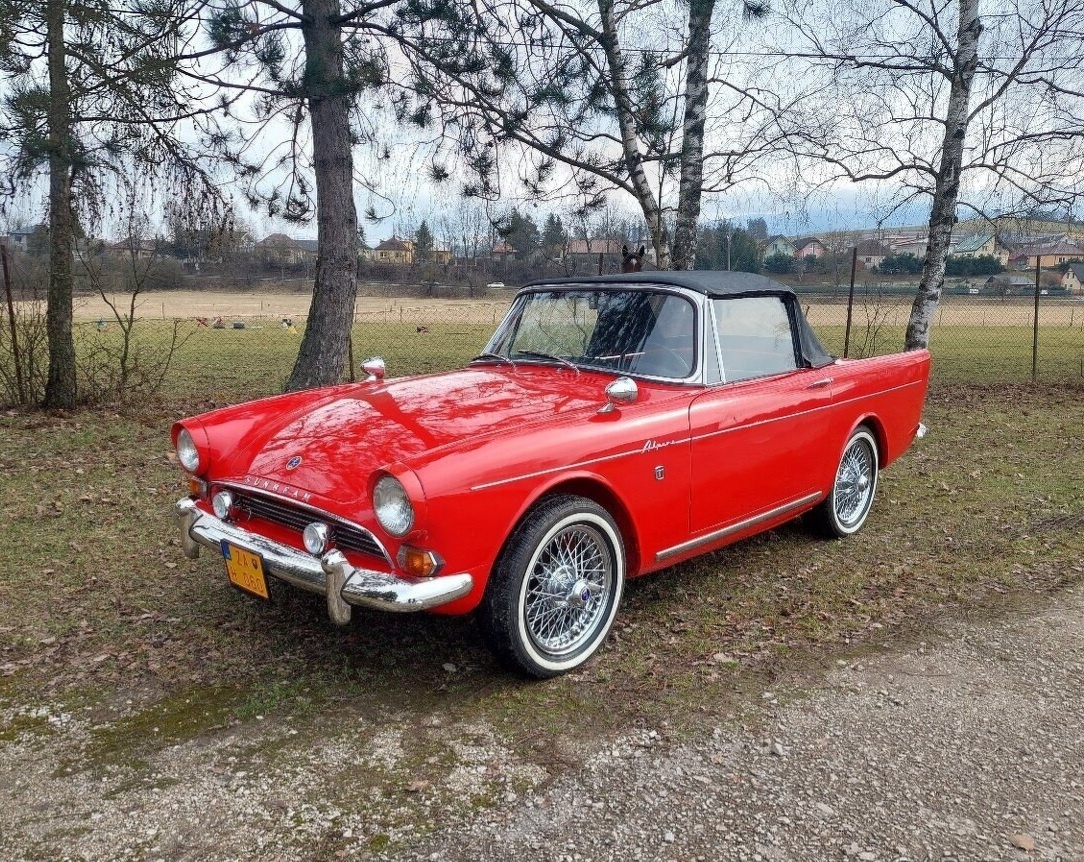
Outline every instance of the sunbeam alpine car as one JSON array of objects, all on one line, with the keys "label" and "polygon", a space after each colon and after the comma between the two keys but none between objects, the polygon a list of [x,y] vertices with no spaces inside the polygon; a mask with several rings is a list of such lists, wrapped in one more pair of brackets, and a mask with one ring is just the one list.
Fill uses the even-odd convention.
[{"label": "sunbeam alpine car", "polygon": [[287,585],[323,595],[334,623],[350,624],[352,607],[461,614],[476,611],[492,649],[506,664],[536,678],[553,676],[581,666],[604,643],[620,606],[625,581],[729,544],[808,512],[831,536],[846,537],[863,527],[873,504],[879,472],[925,432],[920,420],[931,360],[926,350],[852,361],[827,355],[788,287],[748,273],[653,273],[539,282],[523,287],[483,352],[461,371],[386,380],[380,359],[366,362],[366,382],[294,393],[220,409],[175,423],[171,435],[191,493],[177,503],[184,553],[195,559],[202,545],[224,560],[225,576],[235,587],[266,602]]}]

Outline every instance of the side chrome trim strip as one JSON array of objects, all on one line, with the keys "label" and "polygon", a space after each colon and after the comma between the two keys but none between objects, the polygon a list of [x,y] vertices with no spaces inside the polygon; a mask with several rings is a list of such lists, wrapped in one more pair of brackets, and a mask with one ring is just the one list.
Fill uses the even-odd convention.
[{"label": "side chrome trim strip", "polygon": [[802,508],[821,499],[825,495],[818,491],[777,507],[759,515],[753,516],[711,533],[658,552],[656,556],[656,561],[662,561],[671,557],[677,556],[702,546],[710,544],[792,511]]},{"label": "side chrome trim strip", "polygon": [[[606,462],[642,453],[645,450],[641,447],[610,455],[581,461],[570,464],[565,464],[555,467],[471,486],[470,491],[477,491],[512,483],[527,479],[536,478],[550,474]],[[684,442],[689,438],[684,438],[677,442]]]},{"label": "side chrome trim strip", "polygon": [[[800,411],[779,416],[720,429],[692,436],[690,439],[694,442],[717,436],[751,428],[753,428],[828,410],[831,410],[870,398],[872,395],[862,395],[837,401],[833,400],[826,404]],[[918,385],[923,381],[912,381],[874,394],[879,396]]]},{"label": "side chrome trim strip", "polygon": [[[869,395],[861,395],[801,411],[758,421],[734,426],[671,441],[674,445],[687,442],[692,443],[712,437],[760,426],[836,408],[869,398]],[[470,490],[474,492],[564,471],[606,462],[642,453],[644,449],[638,448],[614,454],[563,465],[471,486]],[[875,394],[881,395],[920,384],[923,381],[913,381]],[[712,387],[711,392],[720,391]]]}]

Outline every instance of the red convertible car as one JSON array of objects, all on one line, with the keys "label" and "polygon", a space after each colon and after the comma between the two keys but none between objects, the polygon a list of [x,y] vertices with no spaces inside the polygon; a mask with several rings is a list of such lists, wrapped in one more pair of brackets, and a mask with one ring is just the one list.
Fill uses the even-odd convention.
[{"label": "red convertible car", "polygon": [[654,273],[536,282],[522,289],[484,351],[461,371],[385,380],[380,360],[366,362],[366,382],[293,393],[217,410],[176,423],[171,435],[191,493],[177,503],[185,554],[194,559],[203,545],[225,560],[226,575],[237,588],[267,601],[286,584],[323,595],[334,623],[349,624],[352,607],[462,614],[476,610],[492,648],[505,663],[531,676],[548,677],[579,667],[604,643],[621,602],[624,582],[811,513],[830,535],[844,537],[861,529],[873,505],[879,472],[925,431],[920,421],[931,361],[926,350],[859,360],[836,359],[825,352],[788,287],[748,273]]}]

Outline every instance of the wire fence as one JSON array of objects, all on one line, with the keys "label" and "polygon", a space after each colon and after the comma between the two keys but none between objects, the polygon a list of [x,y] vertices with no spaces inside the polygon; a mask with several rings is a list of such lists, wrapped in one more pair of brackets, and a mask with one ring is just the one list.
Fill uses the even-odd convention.
[{"label": "wire fence", "polygon": [[[165,399],[225,403],[280,393],[291,370],[304,331],[308,294],[233,294],[191,292],[158,294],[139,305],[138,318],[128,335],[115,317],[89,300],[78,304],[75,329],[81,392],[92,401],[122,400],[155,392]],[[1002,384],[1030,381],[1034,367],[1037,380],[1048,383],[1084,382],[1084,298],[1040,295],[1037,318],[1035,298],[1023,296],[946,295],[936,313],[930,337],[935,382]],[[351,337],[351,362],[344,370],[344,379],[362,376],[361,363],[373,354],[385,358],[389,376],[434,372],[462,366],[482,349],[514,297],[513,289],[489,290],[483,299],[374,295],[359,297]],[[860,289],[849,308],[846,293],[803,291],[798,295],[809,320],[831,353],[859,358],[901,350],[912,298],[907,293]],[[45,370],[44,306],[40,303],[16,303],[16,327],[0,326],[0,404],[32,403],[40,395]],[[33,371],[20,392],[15,383],[12,333],[22,333],[21,365]]]}]

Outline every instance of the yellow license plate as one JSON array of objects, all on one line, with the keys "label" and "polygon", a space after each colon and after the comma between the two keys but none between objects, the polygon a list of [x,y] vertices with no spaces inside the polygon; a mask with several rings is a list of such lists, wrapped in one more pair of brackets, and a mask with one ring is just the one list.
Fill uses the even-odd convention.
[{"label": "yellow license plate", "polygon": [[242,590],[265,600],[270,600],[267,579],[263,567],[262,560],[259,555],[223,541],[221,547],[226,566],[227,576],[232,584]]}]

